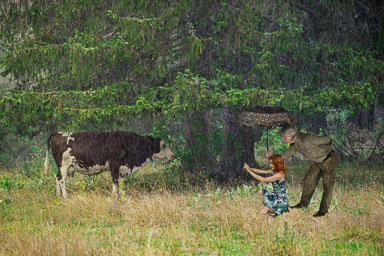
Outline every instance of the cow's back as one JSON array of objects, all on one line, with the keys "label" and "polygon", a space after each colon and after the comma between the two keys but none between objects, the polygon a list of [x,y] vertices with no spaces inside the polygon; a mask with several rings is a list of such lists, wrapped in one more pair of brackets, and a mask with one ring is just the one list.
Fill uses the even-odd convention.
[{"label": "cow's back", "polygon": [[76,160],[81,161],[81,164],[86,166],[103,165],[106,163],[117,150],[118,145],[114,148],[109,146],[111,137],[111,132],[93,132],[89,131],[85,132],[72,133],[71,138],[68,142],[68,147],[71,149],[70,154],[75,157]]},{"label": "cow's back", "polygon": [[107,162],[117,162],[123,164],[127,164],[131,169],[137,163],[142,163],[152,152],[148,152],[147,148],[149,144],[148,143],[147,138],[127,131],[89,131],[83,132],[71,133],[67,139],[67,147],[70,151],[70,153],[82,166],[86,167],[98,165],[103,165]]}]

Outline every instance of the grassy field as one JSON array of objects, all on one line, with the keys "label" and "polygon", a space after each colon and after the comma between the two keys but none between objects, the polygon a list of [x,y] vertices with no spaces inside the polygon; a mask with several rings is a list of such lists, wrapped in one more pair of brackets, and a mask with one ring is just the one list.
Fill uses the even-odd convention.
[{"label": "grassy field", "polygon": [[[120,202],[110,197],[111,191],[110,176],[106,173],[93,178],[77,175],[68,182],[70,200],[65,201],[56,198],[54,175],[44,177],[37,172],[29,178],[24,173],[27,169],[0,169],[0,255],[203,255],[384,255],[384,173],[382,167],[371,168],[355,167],[340,163],[337,173],[337,182],[329,215],[321,218],[311,217],[318,210],[322,188],[319,184],[309,208],[302,210],[293,209],[288,213],[275,218],[258,215],[263,205],[256,194],[258,189],[251,181],[238,182],[237,185],[219,186],[203,180],[192,180],[195,186],[191,186],[191,178],[178,174],[177,168],[156,168],[149,166],[127,180],[124,186],[124,194]],[[308,165],[288,167],[288,192],[290,204],[298,203],[301,190],[301,181]]]}]

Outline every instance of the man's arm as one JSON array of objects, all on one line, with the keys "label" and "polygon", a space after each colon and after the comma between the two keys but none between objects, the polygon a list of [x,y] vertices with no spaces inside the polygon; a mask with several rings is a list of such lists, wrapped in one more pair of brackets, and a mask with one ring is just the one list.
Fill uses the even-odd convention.
[{"label": "man's arm", "polygon": [[316,136],[315,140],[317,144],[321,145],[328,144],[332,144],[332,140],[327,136]]},{"label": "man's arm", "polygon": [[290,158],[296,151],[295,145],[294,144],[290,144],[289,148],[282,154],[283,159],[286,160]]}]

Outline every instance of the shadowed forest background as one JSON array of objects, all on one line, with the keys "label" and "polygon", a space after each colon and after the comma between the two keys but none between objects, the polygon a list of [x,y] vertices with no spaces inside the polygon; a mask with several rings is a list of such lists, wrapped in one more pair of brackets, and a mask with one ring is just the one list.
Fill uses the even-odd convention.
[{"label": "shadowed forest background", "polygon": [[[257,166],[254,155],[265,151],[265,127],[240,127],[237,122],[238,112],[262,105],[274,105],[284,107],[298,119],[301,130],[318,134],[329,134],[341,159],[361,161],[382,161],[384,154],[383,139],[384,99],[383,72],[384,38],[384,4],[380,1],[278,1],[72,1],[1,1],[0,63],[2,72],[0,104],[0,163],[5,166],[14,166],[32,158],[34,153],[44,150],[46,137],[53,131],[110,130],[117,129],[163,137],[177,153],[183,170],[193,173],[201,173],[218,180],[228,180],[242,174],[242,163],[245,161]],[[279,141],[277,129],[271,131],[272,152],[280,153],[287,147]]]}]

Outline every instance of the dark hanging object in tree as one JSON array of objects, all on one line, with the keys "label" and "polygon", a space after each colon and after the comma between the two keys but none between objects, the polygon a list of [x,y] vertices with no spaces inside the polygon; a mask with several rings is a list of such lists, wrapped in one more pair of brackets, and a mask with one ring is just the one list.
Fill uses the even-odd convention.
[{"label": "dark hanging object in tree", "polygon": [[267,151],[268,149],[268,137],[269,129],[278,126],[282,126],[288,123],[293,124],[297,124],[297,120],[293,116],[293,115],[283,108],[276,106],[259,106],[247,110],[240,113],[238,117],[238,121],[241,125],[246,126],[267,126]]}]

